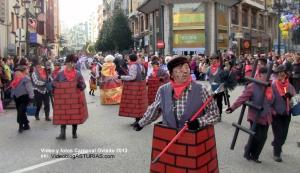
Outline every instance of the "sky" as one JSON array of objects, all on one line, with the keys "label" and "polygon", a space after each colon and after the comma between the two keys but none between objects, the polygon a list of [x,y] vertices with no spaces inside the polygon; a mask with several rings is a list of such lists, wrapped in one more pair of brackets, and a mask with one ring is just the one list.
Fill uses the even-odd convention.
[{"label": "sky", "polygon": [[60,16],[61,21],[69,27],[74,25],[83,21],[86,21],[92,12],[97,10],[97,5],[101,4],[102,2],[102,0],[59,0]]}]

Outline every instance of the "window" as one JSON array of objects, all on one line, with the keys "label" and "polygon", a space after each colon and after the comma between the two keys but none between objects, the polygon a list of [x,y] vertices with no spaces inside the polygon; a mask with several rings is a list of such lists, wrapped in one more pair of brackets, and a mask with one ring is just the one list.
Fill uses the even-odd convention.
[{"label": "window", "polygon": [[234,24],[238,25],[239,24],[238,17],[238,8],[239,7],[235,6],[233,8],[232,6],[231,13],[231,20],[232,24]]},{"label": "window", "polygon": [[12,29],[11,27],[11,32],[15,33],[16,31],[16,26],[17,20],[16,22],[15,18],[16,20],[15,15],[12,11],[11,16],[11,25]]},{"label": "window", "polygon": [[145,21],[145,29],[148,30],[149,30],[149,14],[146,14]]},{"label": "window", "polygon": [[144,30],[144,16],[141,16],[141,20],[140,23],[141,21],[141,25],[140,28],[141,26],[140,31],[143,32]]},{"label": "window", "polygon": [[252,20],[251,24],[252,28],[257,28],[257,15],[256,11],[252,11],[252,16],[251,14],[252,19],[251,22]]},{"label": "window", "polygon": [[259,16],[259,28],[260,30],[264,30],[265,26],[265,20],[263,15],[261,13]]},{"label": "window", "polygon": [[4,22],[5,20],[5,10],[6,12],[5,7],[5,0],[0,0],[0,22]]},{"label": "window", "polygon": [[242,24],[244,27],[248,27],[248,10],[245,8],[243,8],[242,11]]}]

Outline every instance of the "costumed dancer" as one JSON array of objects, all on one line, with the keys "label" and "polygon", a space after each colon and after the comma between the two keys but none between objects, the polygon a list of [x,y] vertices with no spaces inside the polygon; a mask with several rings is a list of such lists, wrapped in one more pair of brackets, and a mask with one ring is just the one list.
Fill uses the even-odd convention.
[{"label": "costumed dancer", "polygon": [[50,117],[50,98],[49,91],[47,91],[47,84],[48,80],[47,77],[47,73],[45,67],[41,65],[41,62],[39,57],[35,57],[32,62],[33,67],[33,71],[31,75],[32,82],[34,90],[35,99],[36,107],[37,105],[37,110],[35,116],[36,120],[40,120],[39,115],[40,110],[43,104],[44,107],[45,117],[46,122],[47,121],[51,121]]},{"label": "costumed dancer", "polygon": [[94,93],[96,89],[97,91],[97,77],[96,72],[97,64],[94,62],[92,62],[90,69],[91,69],[89,82],[90,88],[89,95],[95,96]]},{"label": "costumed dancer", "polygon": [[61,63],[59,59],[55,59],[57,60],[54,60],[53,65],[54,63],[54,68],[51,74],[51,76],[52,80],[56,78],[57,74],[62,70],[61,65],[62,67],[62,61]]},{"label": "costumed dancer", "polygon": [[26,109],[29,103],[29,102],[33,102],[34,97],[34,93],[32,84],[29,75],[29,67],[25,65],[18,65],[15,70],[14,78],[12,82],[10,84],[11,90],[11,94],[12,98],[14,98],[16,104],[17,112],[17,121],[19,125],[19,127],[18,131],[21,133],[25,130],[29,130],[30,128],[26,113]]},{"label": "costumed dancer", "polygon": [[[209,79],[209,82],[213,91],[214,91],[220,86],[221,82],[221,75],[223,72],[221,65],[220,58],[217,54],[215,54],[210,57],[210,67],[208,68],[207,75]],[[225,92],[221,92],[217,94],[214,97],[216,100],[220,114],[220,118],[219,121],[221,121],[222,109],[222,104],[224,93]]]},{"label": "costumed dancer", "polygon": [[[256,123],[255,134],[251,143],[249,141],[245,147],[245,151],[244,156],[247,160],[252,160],[257,163],[261,163],[259,157],[263,148],[267,138],[267,134],[269,126],[272,122],[272,115],[274,112],[272,105],[274,102],[274,95],[271,87],[267,87],[264,94],[264,86],[253,83],[248,84],[242,94],[239,96],[235,102],[230,108],[226,109],[226,113],[231,113],[246,102],[250,100],[256,105],[260,104],[261,97],[263,94],[265,98],[263,105],[263,110],[257,119],[255,119],[257,112],[256,110],[250,107],[248,110],[247,120],[248,120],[250,124],[250,129],[254,121]],[[257,79],[259,80],[266,81],[267,75],[267,67],[263,67],[258,70]]]},{"label": "costumed dancer", "polygon": [[118,76],[116,70],[116,66],[113,62],[115,58],[111,55],[107,55],[104,60],[105,62],[102,67],[100,79],[100,96],[101,104],[119,104],[121,100],[122,90],[122,84],[121,80],[118,79]]},{"label": "costumed dancer", "polygon": [[134,53],[129,56],[130,61],[128,65],[129,73],[128,75],[122,75],[117,78],[124,80],[122,95],[119,112],[119,116],[130,117],[131,117],[135,118],[135,122],[131,125],[133,125],[138,122],[143,115],[147,108],[148,104],[146,82],[143,78],[142,74],[143,66],[138,63],[137,61],[137,57]]},{"label": "costumed dancer", "polygon": [[278,162],[282,162],[282,158],[281,155],[282,151],[282,147],[284,144],[288,134],[288,130],[291,119],[290,108],[290,102],[292,97],[296,94],[295,89],[289,82],[288,77],[288,72],[285,66],[283,65],[279,65],[274,71],[277,75],[277,79],[273,81],[272,86],[275,96],[274,104],[274,108],[277,114],[273,117],[272,128],[274,136],[274,139],[272,143],[273,147],[273,154],[274,160]]},{"label": "costumed dancer", "polygon": [[57,139],[64,140],[66,139],[66,125],[72,125],[72,137],[77,139],[77,128],[78,124],[83,124],[88,117],[87,103],[86,105],[85,95],[83,91],[86,87],[83,77],[81,73],[75,69],[75,65],[78,57],[72,54],[67,56],[65,63],[66,65],[64,70],[58,73],[58,74],[54,80],[54,100],[53,123],[55,125],[61,125],[61,132]]},{"label": "costumed dancer", "polygon": [[[209,91],[201,84],[192,81],[188,59],[182,55],[173,59],[167,64],[170,75],[170,82],[160,87],[157,93],[155,100],[148,108],[143,117],[138,123],[134,125],[134,129],[139,132],[142,128],[158,119],[162,114],[162,123],[155,124],[152,151],[152,159],[157,156],[157,155],[167,143],[177,134],[178,130],[182,129],[185,123],[187,122],[189,130],[185,131],[173,146],[170,147],[167,154],[161,156],[161,158],[158,163],[152,163],[150,169],[154,172],[163,172],[167,169],[174,170],[170,172],[186,172],[193,171],[202,173],[203,172],[218,172],[218,165],[213,123],[216,123],[219,118],[219,112],[215,100],[212,100],[205,108],[201,115],[193,121],[189,121],[194,113],[198,111],[203,104],[210,96]],[[203,147],[207,141],[209,141],[210,144]],[[173,158],[176,157],[176,162],[169,158]],[[209,154],[209,158],[203,157]],[[201,136],[197,141],[197,136]],[[188,162],[184,162],[183,160],[189,160]],[[212,165],[209,169],[207,165]],[[192,152],[185,152],[189,150]],[[197,162],[202,164],[196,164]]]},{"label": "costumed dancer", "polygon": [[152,57],[151,63],[152,67],[152,72],[148,78],[147,82],[148,86],[148,105],[150,105],[154,102],[157,91],[160,86],[168,82],[169,82],[169,76],[167,72],[161,68],[160,67],[159,61],[158,57]]}]

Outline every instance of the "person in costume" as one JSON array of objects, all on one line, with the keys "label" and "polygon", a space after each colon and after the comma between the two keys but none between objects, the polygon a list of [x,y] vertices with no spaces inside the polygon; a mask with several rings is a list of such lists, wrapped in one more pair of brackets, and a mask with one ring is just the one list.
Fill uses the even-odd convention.
[{"label": "person in costume", "polygon": [[[261,163],[259,157],[266,141],[268,129],[272,122],[272,116],[274,113],[273,107],[274,99],[274,94],[271,87],[267,87],[264,94],[264,86],[259,85],[255,83],[248,84],[243,92],[236,100],[230,108],[226,109],[226,113],[231,113],[246,102],[250,100],[256,105],[260,105],[261,103],[262,96],[264,96],[263,109],[258,119],[254,119],[257,115],[257,111],[253,108],[249,108],[248,111],[247,119],[250,123],[250,127],[252,127],[253,123],[256,123],[255,135],[251,143],[248,140],[248,144],[245,146],[245,150],[244,157],[248,160],[252,160],[257,163]],[[266,81],[267,73],[267,67],[263,67],[259,69],[257,77],[258,80]]]},{"label": "person in costume", "polygon": [[77,139],[77,130],[78,124],[84,123],[88,116],[87,107],[84,92],[83,92],[86,87],[83,76],[80,72],[75,69],[77,58],[75,55],[71,54],[66,57],[65,65],[65,69],[58,73],[55,79],[53,84],[54,88],[54,105],[53,120],[53,124],[57,125],[61,125],[61,130],[60,134],[56,139],[62,140],[66,140],[66,125],[72,125],[72,137]]},{"label": "person in costume", "polygon": [[[208,103],[201,115],[193,121],[190,121],[191,117],[195,114],[210,96],[209,92],[203,85],[192,80],[190,73],[189,60],[183,56],[179,56],[169,61],[167,65],[170,75],[170,82],[160,87],[156,95],[155,101],[149,106],[142,119],[133,126],[134,130],[139,131],[143,129],[147,125],[153,122],[161,116],[162,116],[162,124],[155,124],[153,135],[152,155],[152,159],[156,156],[157,148],[156,144],[159,139],[155,137],[158,135],[162,138],[172,139],[177,132],[184,127],[187,122],[188,130],[184,131],[182,136],[187,135],[190,137],[188,141],[183,138],[179,138],[180,144],[177,143],[172,145],[173,149],[167,150],[169,152],[177,156],[179,150],[178,146],[183,146],[188,149],[191,140],[198,144],[194,147],[195,150],[201,150],[200,147],[204,145],[205,141],[209,140],[214,144],[209,148],[207,148],[207,152],[216,151],[213,124],[217,122],[219,118],[219,113],[215,99]],[[150,169],[151,171],[160,172],[164,172],[166,167],[170,166],[167,162],[166,157],[162,156],[158,163],[152,163]],[[210,161],[202,158],[195,153],[194,152],[193,157],[182,155],[178,156],[184,159],[192,160],[191,162],[201,161],[204,166],[213,163]],[[177,162],[171,166],[176,169],[181,169],[188,172],[196,169],[191,169],[190,164],[178,163]],[[207,153],[214,161],[213,165],[210,170],[218,172],[217,152],[212,153]],[[198,140],[192,136],[198,136],[201,135],[204,141]],[[201,166],[194,165],[193,167],[199,170]],[[213,137],[210,139],[205,138],[209,136]],[[206,135],[209,131],[211,135]],[[165,143],[167,142],[163,141],[161,142]]]},{"label": "person in costume", "polygon": [[[190,70],[189,63],[187,58],[183,56],[179,56],[172,59],[168,64],[168,69],[170,73],[170,82],[160,87],[156,95],[155,101],[149,106],[143,117],[139,122],[135,124],[134,129],[138,131],[147,125],[154,121],[162,115],[164,124],[170,127],[179,129],[183,127],[184,123],[190,119],[193,113],[199,109],[209,96],[209,91],[201,84],[192,81],[190,74]],[[191,122],[188,122],[189,129],[194,130],[200,127],[204,127],[208,125],[214,124],[219,118],[219,112],[215,101],[210,102],[205,110],[206,113],[195,120]],[[173,121],[175,116],[177,121]],[[199,100],[199,96],[201,97]]]},{"label": "person in costume", "polygon": [[96,70],[97,66],[96,62],[92,62],[90,69],[91,69],[89,82],[90,88],[89,95],[95,96],[94,93],[96,89],[97,91],[97,79]]},{"label": "person in costume", "polygon": [[114,64],[114,60],[115,58],[111,55],[107,55],[104,60],[105,62],[102,67],[100,79],[100,96],[101,104],[119,104],[121,100],[122,90],[122,85],[121,80],[118,79],[118,75],[116,69],[116,65]]},{"label": "person in costume", "polygon": [[151,61],[152,68],[152,72],[148,78],[147,82],[148,84],[148,103],[149,105],[152,104],[155,98],[155,96],[159,87],[164,84],[168,82],[169,82],[169,75],[166,71],[161,68],[160,69],[160,64],[158,58],[155,61],[153,57]]},{"label": "person in costume", "polygon": [[35,57],[32,62],[33,67],[33,71],[31,75],[32,82],[34,90],[35,99],[36,107],[37,105],[37,110],[35,116],[36,120],[40,120],[39,115],[40,110],[43,104],[45,115],[45,120],[47,121],[51,121],[50,117],[50,100],[49,91],[47,91],[46,85],[48,81],[48,76],[45,67],[44,68],[41,64],[40,58],[39,57]]},{"label": "person in costume", "polygon": [[[221,66],[220,57],[216,54],[215,54],[210,57],[210,67],[208,68],[207,75],[209,79],[209,82],[213,91],[214,91],[220,86],[221,82],[221,73],[223,73],[223,70]],[[221,92],[217,94],[214,97],[217,103],[220,114],[220,118],[219,121],[221,121],[222,109],[222,104],[224,93],[225,92]]]},{"label": "person in costume", "polygon": [[277,79],[273,81],[272,86],[275,96],[274,104],[274,108],[276,112],[276,114],[273,119],[272,126],[273,133],[274,135],[274,139],[272,143],[273,147],[273,154],[274,160],[278,162],[282,162],[282,158],[281,156],[282,150],[282,146],[284,145],[286,138],[288,134],[288,130],[291,119],[290,108],[290,101],[292,97],[296,94],[295,88],[289,83],[288,76],[288,72],[285,66],[283,65],[279,65],[274,71],[277,75]]},{"label": "person in costume", "polygon": [[11,94],[12,98],[14,98],[16,104],[17,114],[17,121],[19,125],[18,131],[21,133],[25,130],[29,130],[30,128],[28,118],[27,120],[26,109],[27,107],[30,102],[33,102],[34,97],[34,93],[32,84],[29,75],[29,67],[25,65],[18,65],[15,70],[14,78],[12,82],[10,84],[11,90]]},{"label": "person in costume", "polygon": [[135,118],[135,122],[131,125],[133,125],[138,122],[143,115],[147,108],[148,104],[146,82],[143,78],[142,72],[143,70],[143,66],[138,63],[137,60],[138,60],[136,55],[132,53],[129,57],[129,61],[128,66],[129,71],[128,75],[122,75],[118,77],[118,78],[123,80],[124,82],[121,100],[119,112],[119,116],[130,117],[131,117]]}]

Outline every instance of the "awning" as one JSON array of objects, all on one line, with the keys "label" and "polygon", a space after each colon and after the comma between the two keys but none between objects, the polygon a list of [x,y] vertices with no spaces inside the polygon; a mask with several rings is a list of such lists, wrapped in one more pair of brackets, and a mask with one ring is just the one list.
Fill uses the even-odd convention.
[{"label": "awning", "polygon": [[137,10],[143,13],[148,14],[160,8],[161,4],[161,0],[146,0],[144,3],[139,6]]},{"label": "awning", "polygon": [[237,4],[242,2],[242,0],[214,0],[219,3],[227,6],[230,7]]}]

